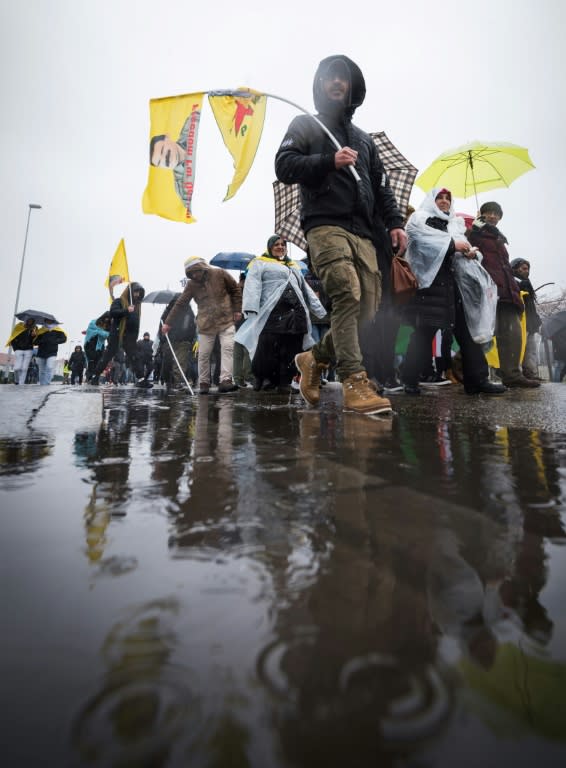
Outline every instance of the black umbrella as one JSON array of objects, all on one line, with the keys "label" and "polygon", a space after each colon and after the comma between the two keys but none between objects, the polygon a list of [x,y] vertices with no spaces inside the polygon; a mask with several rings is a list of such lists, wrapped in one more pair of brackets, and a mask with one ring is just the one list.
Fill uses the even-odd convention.
[{"label": "black umbrella", "polygon": [[253,254],[242,252],[219,252],[210,261],[211,265],[225,269],[241,271],[245,270],[249,263],[255,256]]},{"label": "black umbrella", "polygon": [[52,314],[35,310],[29,309],[15,314],[15,317],[24,322],[29,319],[32,319],[41,324],[59,324],[59,321]]},{"label": "black umbrella", "polygon": [[174,298],[178,298],[180,296],[180,292],[175,291],[167,289],[164,289],[151,292],[144,297],[143,303],[164,304],[169,304]]}]

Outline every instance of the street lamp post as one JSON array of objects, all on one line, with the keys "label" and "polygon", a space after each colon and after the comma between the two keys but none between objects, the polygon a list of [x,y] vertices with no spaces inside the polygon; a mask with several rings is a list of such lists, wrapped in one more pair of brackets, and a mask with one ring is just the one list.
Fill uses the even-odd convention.
[{"label": "street lamp post", "polygon": [[43,207],[38,204],[29,204],[27,222],[24,244],[22,256],[17,290],[15,303],[13,324],[15,325],[16,321],[15,316],[18,310],[18,305],[21,285],[24,266],[28,234],[31,214],[32,209],[40,209]]}]

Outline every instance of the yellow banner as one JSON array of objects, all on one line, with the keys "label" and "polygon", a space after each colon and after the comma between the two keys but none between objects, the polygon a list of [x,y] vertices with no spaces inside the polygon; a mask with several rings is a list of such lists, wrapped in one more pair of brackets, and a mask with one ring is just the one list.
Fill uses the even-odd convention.
[{"label": "yellow banner", "polygon": [[[209,96],[209,102],[226,146],[234,161],[235,172],[224,199],[228,200],[235,194],[245,179],[253,163],[262,133],[264,123],[267,97],[258,93],[246,98],[225,95],[219,96]],[[238,90],[248,91],[249,89],[243,88]]]},{"label": "yellow banner", "polygon": [[122,238],[119,243],[110,265],[108,276],[105,283],[109,290],[111,299],[113,298],[113,290],[116,285],[124,282],[129,283],[130,281],[128,266],[125,248],[124,239]]},{"label": "yellow banner", "polygon": [[147,185],[143,197],[142,206],[144,213],[157,215],[175,221],[190,223],[196,221],[191,210],[195,176],[196,151],[200,118],[202,110],[203,93],[194,93],[181,96],[150,100],[149,172]]}]

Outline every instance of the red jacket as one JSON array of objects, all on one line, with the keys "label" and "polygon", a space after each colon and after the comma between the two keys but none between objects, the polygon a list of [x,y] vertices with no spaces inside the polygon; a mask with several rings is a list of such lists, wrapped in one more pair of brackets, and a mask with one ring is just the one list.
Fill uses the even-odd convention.
[{"label": "red jacket", "polygon": [[524,308],[519,289],[510,266],[509,257],[506,245],[507,241],[497,227],[489,224],[478,225],[474,224],[466,234],[469,241],[472,245],[478,247],[483,256],[482,265],[490,275],[496,284],[498,291],[498,300],[503,303],[513,303],[522,314]]}]

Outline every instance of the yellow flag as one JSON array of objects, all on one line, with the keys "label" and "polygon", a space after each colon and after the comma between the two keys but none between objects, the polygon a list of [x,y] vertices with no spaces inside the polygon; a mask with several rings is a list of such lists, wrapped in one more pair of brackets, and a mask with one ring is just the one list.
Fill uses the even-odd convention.
[{"label": "yellow flag", "polygon": [[199,126],[202,107],[203,93],[195,93],[187,95],[150,100],[149,172],[147,185],[143,197],[142,206],[144,213],[153,214],[175,221],[191,223],[197,220],[192,216],[191,207],[194,187],[196,152]]},{"label": "yellow flag", "polygon": [[113,290],[116,285],[124,282],[129,283],[130,281],[128,266],[125,248],[123,237],[120,241],[112,260],[107,278],[105,284],[108,288],[110,293],[111,299],[113,298]]},{"label": "yellow flag", "polygon": [[[235,171],[232,181],[229,186],[224,200],[230,199],[237,191],[245,179],[253,163],[262,133],[265,115],[267,97],[259,93],[255,93],[250,97],[244,98],[227,95],[217,96],[209,96],[209,102],[226,146],[233,158]],[[242,91],[250,91],[246,88],[241,88]]]}]

